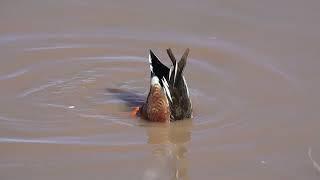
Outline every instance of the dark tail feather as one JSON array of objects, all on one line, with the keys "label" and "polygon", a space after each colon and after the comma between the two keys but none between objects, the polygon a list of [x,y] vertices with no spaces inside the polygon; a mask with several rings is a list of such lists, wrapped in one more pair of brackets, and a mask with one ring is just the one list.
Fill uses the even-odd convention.
[{"label": "dark tail feather", "polygon": [[174,55],[173,54],[172,50],[169,48],[168,50],[167,48],[167,53],[173,64],[177,63],[176,62],[176,59]]},{"label": "dark tail feather", "polygon": [[158,77],[159,79],[163,79],[161,78],[164,77],[167,79],[169,78],[169,68],[160,62],[159,58],[150,50],[149,51],[149,58],[150,68],[152,75],[154,75]]},{"label": "dark tail feather", "polygon": [[169,77],[169,86],[172,87],[174,86],[176,79],[177,72],[178,68],[178,62],[173,54],[172,50],[169,48],[168,50],[167,48],[167,53],[169,57],[172,62],[173,66],[170,68]]},{"label": "dark tail feather", "polygon": [[177,75],[179,77],[181,77],[184,69],[186,65],[187,58],[190,50],[188,49],[190,48],[187,48],[184,53],[182,57],[181,58],[181,59],[178,64],[178,68]]},{"label": "dark tail feather", "polygon": [[177,61],[174,55],[173,54],[172,50],[169,48],[168,50],[167,48],[167,53],[169,57],[172,62],[173,66],[170,68],[169,77],[169,85],[173,87],[175,81],[177,69]]},{"label": "dark tail feather", "polygon": [[170,48],[166,50],[173,64],[173,68],[171,73],[168,74],[170,74],[169,81],[169,85],[173,86],[175,85],[177,81],[181,81],[182,79],[182,75],[184,68],[186,64],[187,58],[190,50],[187,48],[184,53],[179,62],[178,64],[175,57],[173,54],[171,49]]}]

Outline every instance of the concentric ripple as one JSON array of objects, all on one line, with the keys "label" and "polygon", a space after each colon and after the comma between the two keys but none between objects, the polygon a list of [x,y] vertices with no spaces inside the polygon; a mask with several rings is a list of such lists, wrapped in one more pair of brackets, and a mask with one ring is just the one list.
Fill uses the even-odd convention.
[{"label": "concentric ripple", "polygon": [[[113,137],[115,142],[125,142],[129,144],[133,141],[129,137],[135,137],[137,141],[141,141],[140,132],[136,130],[146,122],[136,119],[132,119],[129,114],[130,108],[130,102],[142,103],[147,93],[149,80],[147,54],[148,47],[154,48],[166,64],[170,64],[164,52],[165,48],[172,47],[179,56],[185,47],[191,47],[190,58],[185,72],[190,88],[194,109],[193,128],[197,131],[205,133],[208,128],[212,130],[237,126],[246,125],[246,121],[232,117],[239,116],[249,106],[256,106],[259,102],[260,93],[256,93],[255,88],[264,89],[273,84],[277,84],[284,88],[290,88],[295,86],[295,80],[291,76],[271,65],[255,59],[253,53],[230,43],[216,38],[204,37],[194,37],[185,35],[161,34],[154,33],[144,34],[129,32],[108,30],[99,32],[48,34],[44,33],[34,34],[10,35],[0,38],[0,46],[5,49],[12,44],[18,44],[13,50],[17,55],[19,61],[26,62],[5,73],[0,74],[0,81],[4,85],[0,92],[6,95],[5,100],[10,101],[9,107],[14,107],[15,111],[14,115],[5,115],[5,109],[0,112],[2,127],[8,130],[0,141],[5,142],[15,142],[76,143],[96,142],[96,135],[101,133]],[[23,135],[28,134],[39,139],[24,139],[5,137],[13,129],[18,129]],[[252,72],[264,79],[263,82],[248,78]],[[250,96],[256,99],[248,99],[247,91],[253,91]],[[13,58],[12,53],[7,51],[6,58]],[[125,137],[122,132],[136,132]],[[125,93],[130,93],[130,99],[124,99]],[[47,138],[42,134],[45,129]],[[115,126],[119,131],[114,132]],[[167,37],[159,39],[155,37]],[[237,87],[240,81],[241,87]],[[171,39],[174,35],[175,39]]]}]

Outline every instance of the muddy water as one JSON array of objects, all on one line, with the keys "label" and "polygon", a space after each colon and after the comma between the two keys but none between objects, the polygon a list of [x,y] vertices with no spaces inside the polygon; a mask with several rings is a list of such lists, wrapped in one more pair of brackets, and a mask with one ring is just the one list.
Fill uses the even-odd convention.
[{"label": "muddy water", "polygon": [[[265,1],[250,0],[236,1],[183,0],[171,1],[103,1],[63,0],[51,1],[32,0],[28,2],[4,1],[0,4],[0,180],[27,179],[33,180],[66,179],[276,179],[319,179],[319,174],[308,156],[308,149],[312,149],[312,158],[320,163],[319,81],[320,47],[319,1],[277,0]],[[170,46],[179,57],[188,46],[191,50],[186,73],[194,108],[194,118],[166,125],[148,123],[142,120],[129,118],[130,107],[142,102],[149,86],[147,54],[149,48],[153,49],[165,63],[170,64],[164,50]]]}]

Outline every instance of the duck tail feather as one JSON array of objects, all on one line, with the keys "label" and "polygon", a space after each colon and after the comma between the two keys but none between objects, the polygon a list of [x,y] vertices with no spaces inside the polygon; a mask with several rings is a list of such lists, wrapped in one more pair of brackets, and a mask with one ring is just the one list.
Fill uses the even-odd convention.
[{"label": "duck tail feather", "polygon": [[150,48],[149,52],[149,56],[150,70],[152,74],[153,72],[155,77],[156,76],[160,79],[162,79],[162,77],[169,78],[169,73],[170,69],[162,63],[161,62],[158,57],[154,54],[152,50]]},{"label": "duck tail feather", "polygon": [[182,80],[183,72],[186,65],[187,59],[189,52],[189,48],[187,48],[184,53],[182,57],[181,58],[181,59],[178,64],[177,77],[181,80]]},{"label": "duck tail feather", "polygon": [[173,65],[172,66],[170,69],[169,76],[169,85],[173,87],[175,83],[177,74],[178,65],[177,61],[178,62],[175,57],[171,49],[169,47],[167,50],[167,53]]},{"label": "duck tail feather", "polygon": [[169,48],[166,50],[169,57],[173,64],[177,63],[176,62],[176,60],[175,56],[174,56],[172,51],[171,48]]},{"label": "duck tail feather", "polygon": [[164,91],[166,95],[172,104],[173,101],[172,100],[171,94],[169,88],[169,86],[167,80],[163,77],[161,80],[163,84],[164,90]]}]

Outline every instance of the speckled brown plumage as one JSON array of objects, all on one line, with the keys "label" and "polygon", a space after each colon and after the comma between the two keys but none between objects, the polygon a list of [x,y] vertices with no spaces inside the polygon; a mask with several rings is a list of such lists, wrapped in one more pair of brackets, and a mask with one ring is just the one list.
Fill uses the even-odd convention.
[{"label": "speckled brown plumage", "polygon": [[154,85],[156,86],[151,86],[149,94],[147,98],[147,102],[141,107],[141,116],[145,119],[154,122],[170,122],[170,109],[168,101],[166,96],[161,86],[159,85]]}]

